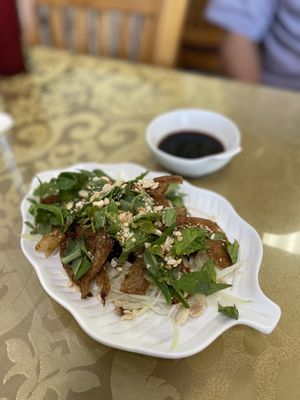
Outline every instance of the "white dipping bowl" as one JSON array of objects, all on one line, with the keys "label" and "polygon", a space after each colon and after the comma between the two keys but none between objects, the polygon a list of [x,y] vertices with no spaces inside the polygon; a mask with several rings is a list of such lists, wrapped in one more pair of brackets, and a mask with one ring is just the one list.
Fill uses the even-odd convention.
[{"label": "white dipping bowl", "polygon": [[[156,160],[166,168],[171,171],[186,177],[199,177],[214,172],[225,166],[233,157],[241,151],[240,142],[240,131],[234,122],[222,115],[211,111],[194,109],[181,109],[163,114],[152,120],[148,126],[146,132],[146,141]],[[199,158],[190,159],[175,156],[159,149],[159,145],[164,138],[169,135],[181,131],[192,131],[206,133],[220,141],[226,149],[220,153]]]}]

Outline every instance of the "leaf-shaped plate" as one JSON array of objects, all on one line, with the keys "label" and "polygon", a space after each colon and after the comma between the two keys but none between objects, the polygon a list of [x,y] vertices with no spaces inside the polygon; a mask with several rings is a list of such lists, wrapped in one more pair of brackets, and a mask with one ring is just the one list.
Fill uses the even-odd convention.
[{"label": "leaf-shaped plate", "polygon": [[[216,305],[210,304],[203,314],[197,318],[190,318],[187,324],[179,327],[179,337],[176,347],[172,349],[173,326],[171,320],[150,311],[135,319],[129,321],[121,320],[113,311],[112,305],[103,306],[96,298],[81,299],[80,294],[72,288],[68,287],[68,278],[61,265],[58,254],[47,258],[42,254],[35,251],[36,242],[21,238],[21,246],[25,255],[33,266],[44,289],[48,294],[72,314],[84,331],[94,339],[108,346],[133,352],[165,358],[183,358],[194,354],[204,349],[219,336],[234,325],[241,324],[247,325],[264,333],[269,333],[274,329],[280,318],[280,308],[262,293],[258,281],[258,274],[262,258],[262,243],[256,231],[238,215],[229,202],[221,196],[213,192],[193,186],[185,181],[180,190],[186,194],[185,204],[192,215],[205,217],[215,220],[223,229],[231,242],[236,238],[240,244],[240,258],[243,262],[242,268],[235,277],[233,287],[225,290],[235,296],[251,300],[239,307],[239,320],[234,320],[218,313]],[[76,165],[64,170],[95,169],[101,169],[114,179],[130,180],[146,170],[141,166],[129,163],[107,164],[85,163]],[[40,181],[47,181],[59,174],[63,170],[53,170],[40,173],[33,179],[29,192],[22,201],[21,208],[23,223],[22,235],[28,233],[29,229],[23,221],[32,220],[27,210],[30,204],[27,199]],[[152,178],[164,174],[160,172],[149,172],[148,177]]]}]

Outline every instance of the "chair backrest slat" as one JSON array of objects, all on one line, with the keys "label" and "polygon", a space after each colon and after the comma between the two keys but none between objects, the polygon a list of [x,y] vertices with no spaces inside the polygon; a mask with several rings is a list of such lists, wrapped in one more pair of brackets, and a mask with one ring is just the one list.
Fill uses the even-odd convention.
[{"label": "chair backrest slat", "polygon": [[62,8],[58,7],[51,7],[49,11],[50,15],[49,14],[51,30],[52,34],[52,38],[54,46],[59,48],[63,48],[65,44],[64,40],[64,36],[63,21]]},{"label": "chair backrest slat", "polygon": [[144,17],[143,19],[140,43],[139,52],[139,60],[142,62],[150,62],[151,60],[151,56],[153,52],[153,39],[155,31],[155,25],[156,27],[155,21],[153,17]]},{"label": "chair backrest slat", "polygon": [[84,53],[87,52],[87,24],[86,22],[87,18],[86,9],[85,9],[81,7],[77,7],[75,10],[74,20],[75,38],[75,46],[76,50],[80,53]]},{"label": "chair backrest slat", "polygon": [[99,15],[99,30],[98,28],[99,35],[98,39],[99,47],[99,54],[103,56],[108,56],[109,54],[109,33],[110,23],[109,14],[106,10],[106,12],[101,12]]},{"label": "chair backrest slat", "polygon": [[153,62],[159,64],[163,65],[167,65],[170,59],[174,58],[178,49],[175,49],[174,44],[174,38],[178,39],[181,35],[182,29],[183,27],[182,22],[182,15],[185,15],[187,10],[187,1],[181,0],[174,0],[172,1],[163,1],[162,8],[157,29],[157,34],[155,40],[154,47]]},{"label": "chair backrest slat", "polygon": [[119,43],[119,56],[122,58],[127,59],[129,56],[129,45],[130,33],[131,21],[131,17],[128,13],[123,13],[121,16],[120,34]]},{"label": "chair backrest slat", "polygon": [[[88,7],[100,10],[112,10],[128,12],[135,13],[137,10],[143,14],[156,15],[160,10],[161,4],[164,0],[99,0],[35,0],[36,4],[42,5],[57,6],[66,5],[80,7]],[[170,0],[175,2],[178,0]]]}]

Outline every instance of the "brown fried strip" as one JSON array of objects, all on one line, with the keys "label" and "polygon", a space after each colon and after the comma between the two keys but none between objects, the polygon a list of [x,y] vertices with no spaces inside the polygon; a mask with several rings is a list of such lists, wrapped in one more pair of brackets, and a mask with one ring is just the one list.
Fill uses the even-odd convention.
[{"label": "brown fried strip", "polygon": [[207,244],[209,248],[207,251],[207,255],[213,260],[215,264],[218,268],[223,269],[228,267],[232,265],[232,261],[228,253],[225,242],[221,240],[216,241],[214,240],[208,240]]},{"label": "brown fried strip", "polygon": [[232,265],[232,261],[228,253],[226,246],[226,242],[227,238],[225,234],[218,224],[213,221],[207,219],[195,217],[185,217],[182,213],[178,213],[176,219],[177,225],[178,227],[191,226],[197,226],[202,227],[206,229],[212,233],[224,233],[224,240],[215,240],[207,239],[207,248],[208,246],[207,254],[214,262],[217,267],[223,269]]},{"label": "brown fried strip", "polygon": [[91,252],[94,258],[93,259],[92,265],[88,272],[80,279],[80,283],[81,297],[84,298],[87,296],[90,290],[90,285],[93,279],[105,264],[107,258],[113,247],[114,241],[112,238],[106,235],[104,231],[100,231],[95,233],[90,234],[86,241],[86,245],[87,249]]},{"label": "brown fried strip", "polygon": [[59,203],[60,201],[60,197],[57,195],[50,195],[46,197],[41,200],[41,203],[44,204],[48,204]]},{"label": "brown fried strip", "polygon": [[[69,277],[74,283],[80,287],[81,295],[82,298],[86,298],[90,291],[90,287],[91,283],[96,276],[104,265],[106,261],[108,256],[113,248],[114,240],[110,237],[103,231],[93,232],[92,229],[83,229],[82,227],[78,227],[74,236],[78,239],[85,237],[86,241],[85,241],[87,250],[90,251],[93,256],[93,261],[91,267],[87,273],[78,280],[75,279],[73,272],[67,265],[63,265]],[[61,244],[60,250],[61,258],[65,251],[67,244],[67,240]],[[69,236],[70,239],[74,234]]]},{"label": "brown fried strip", "polygon": [[54,229],[51,233],[44,235],[36,245],[35,248],[36,251],[44,253],[46,257],[49,257],[60,245],[64,240],[65,236],[59,229]]},{"label": "brown fried strip", "polygon": [[149,286],[149,282],[145,278],[145,273],[146,269],[144,263],[143,257],[138,256],[130,268],[121,285],[120,291],[130,294],[145,295],[146,292]]},{"label": "brown fried strip", "polygon": [[175,183],[182,184],[183,180],[184,179],[180,176],[175,175],[171,176],[169,175],[165,175],[167,176],[163,176],[155,178],[154,177],[154,181],[159,183],[159,186],[155,189],[148,189],[147,191],[150,196],[154,199],[155,205],[160,206],[168,207],[169,206],[169,202],[167,198],[166,199],[165,194],[168,188],[171,183]]},{"label": "brown fried strip", "polygon": [[224,233],[222,229],[220,228],[218,224],[210,220],[204,218],[194,217],[189,217],[181,214],[177,214],[176,222],[178,226],[178,227],[183,226],[195,226],[202,227],[208,230],[212,233],[215,233],[220,232]]},{"label": "brown fried strip", "polygon": [[105,268],[104,266],[97,274],[95,277],[96,283],[100,288],[101,286],[101,291],[100,293],[103,305],[105,305],[105,300],[109,293],[111,286],[109,279],[109,277]]}]

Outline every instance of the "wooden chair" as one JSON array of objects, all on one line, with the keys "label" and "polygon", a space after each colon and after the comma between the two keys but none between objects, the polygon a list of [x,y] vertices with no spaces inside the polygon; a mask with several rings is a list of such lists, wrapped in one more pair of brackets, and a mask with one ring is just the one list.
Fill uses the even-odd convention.
[{"label": "wooden chair", "polygon": [[[189,0],[27,0],[23,0],[20,12],[22,25],[26,44],[34,45],[42,43],[41,32],[41,25],[39,19],[41,10],[46,10],[50,40],[50,45],[61,48],[70,48],[77,52],[87,53],[90,48],[89,33],[93,32],[95,53],[105,56],[113,56],[171,67],[175,65],[187,7]],[[27,12],[27,16],[22,19],[22,10]],[[73,40],[70,46],[70,34]],[[70,23],[67,29],[65,22]]]},{"label": "wooden chair", "polygon": [[187,13],[185,27],[182,37],[181,47],[178,59],[178,65],[184,69],[199,70],[206,72],[220,75],[222,72],[222,66],[220,54],[220,49],[221,43],[224,37],[224,31],[221,29],[205,20],[204,15],[204,11],[208,3],[208,0],[190,0],[189,9]]}]

